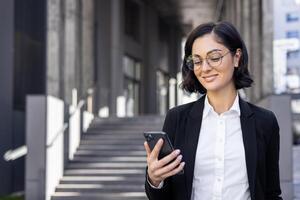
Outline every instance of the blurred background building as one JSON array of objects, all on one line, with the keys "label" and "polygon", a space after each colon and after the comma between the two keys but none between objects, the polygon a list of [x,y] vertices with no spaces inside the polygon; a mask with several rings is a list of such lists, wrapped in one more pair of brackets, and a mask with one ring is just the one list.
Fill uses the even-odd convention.
[{"label": "blurred background building", "polygon": [[[244,39],[249,52],[250,71],[256,84],[251,88],[240,92],[244,98],[273,110],[278,117],[281,129],[281,180],[285,199],[293,199],[292,156],[292,126],[295,134],[300,133],[300,126],[292,122],[290,103],[292,99],[293,111],[299,113],[300,96],[299,63],[300,8],[298,0],[254,0],[250,1],[236,0],[107,0],[0,0],[0,89],[1,93],[0,102],[0,196],[18,191],[27,191],[27,199],[50,199],[69,161],[73,159],[81,138],[94,116],[98,121],[105,118],[114,119],[131,117],[135,119],[144,115],[164,115],[169,108],[197,98],[198,96],[185,93],[179,89],[181,79],[180,72],[182,57],[182,50],[185,38],[192,29],[203,22],[225,20],[232,22],[237,27]],[[55,167],[49,163],[49,159],[56,162]],[[296,114],[292,118],[300,121],[300,117]]]}]

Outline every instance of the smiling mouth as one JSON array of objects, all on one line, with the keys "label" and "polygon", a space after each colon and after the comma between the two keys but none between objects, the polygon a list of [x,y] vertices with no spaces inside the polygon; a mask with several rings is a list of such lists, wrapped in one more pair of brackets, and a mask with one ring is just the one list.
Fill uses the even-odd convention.
[{"label": "smiling mouth", "polygon": [[201,77],[207,82],[210,82],[214,80],[218,75],[216,74],[214,75],[205,76]]}]

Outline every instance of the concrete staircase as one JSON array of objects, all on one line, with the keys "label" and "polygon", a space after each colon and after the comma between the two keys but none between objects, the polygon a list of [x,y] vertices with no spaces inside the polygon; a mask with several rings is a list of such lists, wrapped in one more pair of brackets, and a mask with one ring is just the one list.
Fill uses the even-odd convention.
[{"label": "concrete staircase", "polygon": [[163,117],[153,116],[140,116],[142,117],[126,118],[100,119],[95,119],[86,133],[83,133],[82,140],[73,160],[68,165],[54,195],[53,194],[51,200],[142,200],[147,200],[146,196],[144,192],[145,170],[146,162],[146,154],[143,145],[144,140],[142,131],[161,130],[163,122]]}]

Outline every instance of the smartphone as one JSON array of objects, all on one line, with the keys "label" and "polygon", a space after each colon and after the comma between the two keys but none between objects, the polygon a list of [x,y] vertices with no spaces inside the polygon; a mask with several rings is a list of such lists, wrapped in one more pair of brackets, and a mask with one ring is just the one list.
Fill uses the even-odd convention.
[{"label": "smartphone", "polygon": [[[164,142],[159,154],[158,159],[160,159],[168,155],[175,150],[168,136],[165,132],[159,131],[150,131],[148,132],[144,132],[144,136],[151,150],[151,152],[154,148],[159,139],[162,138]],[[177,174],[182,174],[184,173],[183,169],[182,171]]]},{"label": "smartphone", "polygon": [[174,149],[167,134],[165,132],[157,131],[151,131],[149,132],[144,132],[144,136],[151,150],[151,152],[154,148],[159,139],[162,138],[164,142],[163,145],[163,146],[160,151],[159,157],[158,158],[160,159],[164,157],[174,151]]}]

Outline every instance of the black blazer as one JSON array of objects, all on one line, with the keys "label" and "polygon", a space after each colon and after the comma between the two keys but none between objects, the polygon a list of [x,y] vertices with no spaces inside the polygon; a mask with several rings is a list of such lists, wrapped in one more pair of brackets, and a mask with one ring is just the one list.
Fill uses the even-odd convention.
[{"label": "black blazer", "polygon": [[[279,128],[276,117],[272,112],[254,105],[245,101],[240,98],[239,103],[241,112],[240,119],[244,145],[247,170],[251,200],[274,200],[283,199],[279,196],[281,195],[279,173]],[[146,180],[145,183],[145,188],[147,196],[151,200],[190,200],[191,196],[196,151],[201,125],[205,96],[194,102],[176,107],[169,110],[166,116],[163,129],[169,136],[171,141],[176,149],[180,149],[185,162],[184,175],[176,175],[165,180],[164,185],[162,189],[153,189]]]}]

